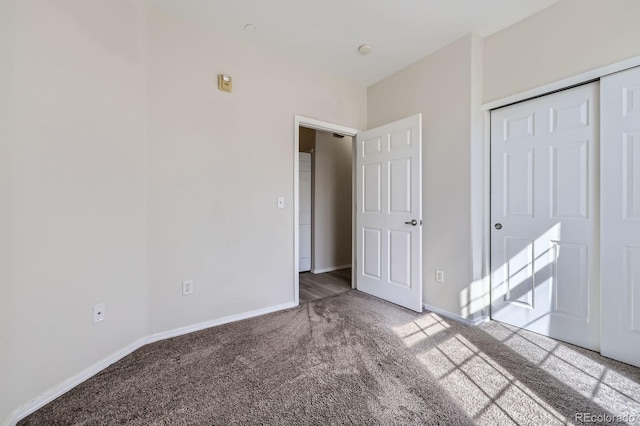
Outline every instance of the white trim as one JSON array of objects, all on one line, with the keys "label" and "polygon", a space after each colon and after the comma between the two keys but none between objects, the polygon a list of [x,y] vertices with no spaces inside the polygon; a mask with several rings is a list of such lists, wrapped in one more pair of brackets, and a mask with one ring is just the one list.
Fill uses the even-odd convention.
[{"label": "white trim", "polygon": [[296,127],[296,132],[298,126],[303,125],[303,127],[311,128],[317,130],[324,131],[332,133],[337,133],[352,137],[356,135],[359,131],[359,130],[340,125],[322,121],[298,115],[294,115],[298,124]]},{"label": "white trim", "polygon": [[[487,277],[489,269],[489,249],[488,232],[490,224],[489,184],[490,176],[488,163],[489,157],[489,145],[485,137],[489,124],[488,118],[490,113],[481,109],[483,69],[482,64],[483,48],[481,39],[473,34],[472,39],[472,66],[471,70],[472,84],[470,142],[470,187],[471,191],[470,202],[470,217],[471,233],[470,245],[472,265],[472,279],[467,288],[469,300],[476,300],[481,294],[483,303],[481,308],[469,305],[463,306],[461,314],[466,317],[476,315],[488,315],[489,309],[487,305],[489,288]],[[476,311],[471,311],[472,307]]]},{"label": "white trim", "polygon": [[434,313],[439,315],[456,321],[465,324],[469,326],[476,326],[482,323],[490,320],[490,318],[486,316],[481,316],[474,319],[467,319],[455,314],[446,311],[429,305],[427,304],[423,304],[423,309]]},{"label": "white trim", "polygon": [[[294,190],[293,194],[294,222],[293,236],[294,242],[294,265],[293,269],[294,281],[294,304],[299,305],[299,206],[299,199],[298,195],[299,189],[299,166],[298,162],[299,142],[299,127],[301,126],[317,130],[342,134],[346,136],[354,137],[353,144],[355,148],[355,136],[359,131],[355,129],[295,114],[294,117],[294,144],[293,148],[294,170]],[[355,240],[352,240],[352,264],[355,254]],[[356,282],[352,277],[352,287],[356,289]],[[355,209],[351,216],[353,217],[355,213]],[[355,200],[355,191],[353,196]]]},{"label": "white trim", "polygon": [[481,107],[484,110],[490,110],[535,97],[543,95],[577,85],[585,83],[589,81],[598,79],[604,76],[638,66],[640,66],[640,56],[636,56],[628,59],[574,76],[553,82],[549,84],[529,90],[510,96],[483,104]]},{"label": "white trim", "polygon": [[146,340],[146,344],[152,343],[163,340],[202,330],[213,327],[259,316],[274,312],[283,310],[298,306],[298,303],[288,302],[288,303],[267,307],[239,314],[229,316],[205,322],[195,324],[167,331],[154,334],[150,336]]},{"label": "white trim", "polygon": [[294,224],[294,275],[294,303],[299,304],[299,273],[300,269],[299,264],[299,187],[299,127],[301,122],[301,118],[297,114],[294,118],[294,151],[293,155],[294,161],[294,171],[293,180],[294,184],[293,199],[293,206],[294,210],[293,214]]},{"label": "white trim", "polygon": [[351,268],[352,264],[347,264],[349,265],[343,265],[326,268],[320,269],[312,269],[310,272],[314,274],[318,274],[340,270],[344,269]]},{"label": "white trim", "polygon": [[298,303],[289,302],[287,303],[263,308],[210,321],[195,324],[151,335],[140,339],[98,362],[20,407],[13,412],[5,422],[4,426],[12,426],[27,416],[95,375],[109,366],[142,347],[155,342],[217,326],[295,307]]},{"label": "white trim", "polygon": [[484,111],[483,144],[483,175],[484,179],[483,194],[483,249],[484,253],[483,260],[483,271],[482,278],[484,283],[483,288],[484,288],[483,315],[490,319],[491,315],[491,239],[491,231],[492,227],[491,220],[491,141],[491,111]]},{"label": "white trim", "polygon": [[77,374],[68,379],[15,410],[11,416],[7,424],[14,424],[75,387],[92,377],[112,364],[120,360],[146,344],[146,338],[142,338],[105,358]]},{"label": "white trim", "polygon": [[357,236],[356,217],[357,212],[356,199],[356,166],[358,149],[357,148],[357,139],[354,135],[352,139],[352,208],[351,217],[352,221],[351,225],[352,229],[352,254],[351,256],[352,264],[351,285],[352,289],[357,289],[357,262],[356,245],[355,245]]},{"label": "white trim", "polygon": [[490,111],[494,109],[543,95],[602,78],[607,75],[640,66],[640,55],[625,60],[601,67],[584,73],[560,80],[517,94],[483,104],[481,108],[484,112],[484,139],[483,143],[484,157],[484,175],[486,179],[484,190],[484,212],[485,218],[484,249],[487,253],[484,258],[485,266],[485,272],[484,276],[486,292],[485,302],[486,308],[484,314],[489,320],[491,316],[491,255],[490,251],[491,239],[490,235],[491,223],[490,211],[491,201],[490,175],[491,171],[490,148],[491,139],[490,134]]}]

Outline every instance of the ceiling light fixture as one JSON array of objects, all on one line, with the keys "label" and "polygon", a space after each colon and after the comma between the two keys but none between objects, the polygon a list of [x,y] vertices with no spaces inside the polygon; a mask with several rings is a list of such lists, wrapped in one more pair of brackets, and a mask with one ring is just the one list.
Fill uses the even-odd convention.
[{"label": "ceiling light fixture", "polygon": [[373,48],[370,44],[363,44],[359,46],[357,50],[359,54],[364,56],[370,54]]},{"label": "ceiling light fixture", "polygon": [[245,31],[249,32],[253,32],[257,29],[256,28],[253,24],[246,24],[244,27]]}]

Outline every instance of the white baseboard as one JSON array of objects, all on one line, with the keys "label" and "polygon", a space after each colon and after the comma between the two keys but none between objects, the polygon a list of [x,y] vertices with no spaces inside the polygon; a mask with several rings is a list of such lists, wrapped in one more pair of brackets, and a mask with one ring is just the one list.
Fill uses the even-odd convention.
[{"label": "white baseboard", "polygon": [[13,426],[19,421],[98,373],[114,363],[120,360],[134,351],[148,344],[212,327],[242,320],[266,314],[291,308],[299,305],[292,302],[277,305],[213,320],[154,334],[150,336],[142,338],[102,360],[72,377],[15,410],[5,422],[3,426]]},{"label": "white baseboard", "polygon": [[140,339],[82,371],[24,405],[13,412],[6,425],[13,425],[23,418],[34,412],[42,407],[70,390],[98,373],[112,364],[118,361],[146,344],[146,338]]},{"label": "white baseboard", "polygon": [[313,269],[312,268],[311,273],[316,274],[318,274],[330,272],[343,269],[351,268],[352,264],[347,264],[349,265],[343,265],[326,268],[320,269]]},{"label": "white baseboard", "polygon": [[153,343],[159,341],[198,331],[216,326],[238,321],[274,312],[291,308],[297,306],[294,302],[287,303],[260,309],[240,314],[233,315],[210,321],[195,324],[167,331],[154,334],[147,338],[145,344]]},{"label": "white baseboard", "polygon": [[467,319],[458,315],[449,312],[426,304],[422,304],[424,309],[435,313],[439,315],[462,323],[471,326],[476,326],[480,324],[489,320],[489,317],[483,316],[473,319]]}]

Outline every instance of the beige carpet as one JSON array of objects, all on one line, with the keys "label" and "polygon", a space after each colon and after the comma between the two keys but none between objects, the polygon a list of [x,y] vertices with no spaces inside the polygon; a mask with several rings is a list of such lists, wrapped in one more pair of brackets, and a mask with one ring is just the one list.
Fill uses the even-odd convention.
[{"label": "beige carpet", "polygon": [[577,413],[589,413],[598,424],[617,419],[612,416],[637,415],[640,421],[640,369],[600,357],[595,353],[495,323],[471,328],[430,313],[417,314],[353,290],[341,295],[303,305],[293,309],[198,332],[149,345],[137,351],[23,420],[20,424],[226,425],[231,424],[303,425],[310,424],[439,424],[446,425],[481,424],[574,424]]}]

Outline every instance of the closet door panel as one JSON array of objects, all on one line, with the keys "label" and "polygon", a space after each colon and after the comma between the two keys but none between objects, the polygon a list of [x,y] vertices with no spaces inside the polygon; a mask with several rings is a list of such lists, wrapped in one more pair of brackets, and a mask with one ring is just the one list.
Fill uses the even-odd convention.
[{"label": "closet door panel", "polygon": [[598,245],[599,201],[598,195],[599,109],[599,87],[595,82],[491,111],[491,270],[491,315],[493,319],[595,350],[599,350],[599,256]]},{"label": "closet door panel", "polygon": [[601,351],[603,355],[640,367],[640,68],[635,68],[604,77],[601,82],[601,194],[601,290],[602,330]]}]

